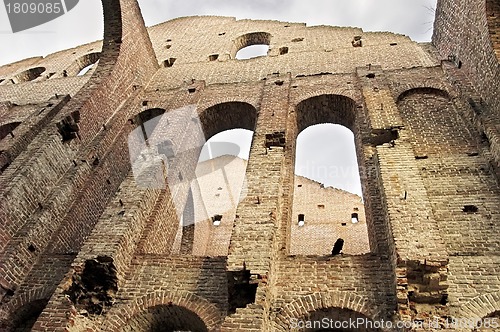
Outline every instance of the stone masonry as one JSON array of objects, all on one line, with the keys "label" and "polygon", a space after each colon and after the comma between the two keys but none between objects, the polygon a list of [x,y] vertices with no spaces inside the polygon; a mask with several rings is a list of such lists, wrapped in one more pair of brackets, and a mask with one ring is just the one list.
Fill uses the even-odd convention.
[{"label": "stone masonry", "polygon": [[[364,327],[342,327],[336,331],[494,331],[500,328],[480,326],[480,320],[500,324],[500,87],[499,43],[500,7],[496,0],[438,0],[432,43],[417,43],[399,34],[274,21],[237,20],[229,17],[185,17],[146,28],[136,0],[103,0],[104,40],[41,57],[26,59],[0,67],[0,331],[328,331],[336,326],[303,326],[296,322],[364,320]],[[354,133],[363,199],[294,175],[296,138],[302,130],[322,122],[345,126]],[[236,163],[229,173],[209,161],[197,168],[202,144],[217,133],[237,127],[254,131],[248,161],[219,159],[222,164]],[[246,60],[235,60],[237,50],[255,44],[269,44],[268,55]],[[344,254],[329,254],[336,237],[345,238]],[[452,326],[453,319],[475,320],[470,327]],[[235,179],[245,184],[230,190],[224,184]],[[80,71],[93,64],[91,70],[81,76]]]}]

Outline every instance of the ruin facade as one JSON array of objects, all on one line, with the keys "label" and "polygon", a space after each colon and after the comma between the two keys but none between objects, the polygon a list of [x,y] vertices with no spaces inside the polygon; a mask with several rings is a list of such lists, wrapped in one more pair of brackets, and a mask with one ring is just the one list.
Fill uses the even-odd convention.
[{"label": "ruin facade", "polygon": [[[432,43],[417,43],[399,34],[271,21],[236,20],[228,17],[187,17],[146,28],[136,0],[103,0],[104,40],[41,57],[26,59],[0,68],[0,330],[11,331],[316,331],[339,326],[306,327],[298,322],[362,320],[371,324],[358,329],[342,325],[344,331],[391,331],[420,330],[473,331],[480,324],[458,328],[452,324],[452,318],[496,322],[500,315],[500,205],[500,111],[499,23],[500,7],[497,0],[438,0]],[[311,242],[294,233],[299,213],[293,209],[300,182],[294,175],[296,137],[304,128],[321,123],[340,124],[353,131],[363,191],[364,222],[369,245],[367,253],[333,255],[295,251],[291,241]],[[190,201],[194,203],[192,184],[202,143],[219,132],[235,128],[251,129],[254,133],[244,176],[246,183],[224,236],[230,236],[224,247],[207,249],[206,222],[188,222]],[[253,44],[269,44],[268,56],[245,60],[235,60],[236,51]],[[324,204],[309,196],[304,204]],[[80,72],[94,63],[86,74]]]}]

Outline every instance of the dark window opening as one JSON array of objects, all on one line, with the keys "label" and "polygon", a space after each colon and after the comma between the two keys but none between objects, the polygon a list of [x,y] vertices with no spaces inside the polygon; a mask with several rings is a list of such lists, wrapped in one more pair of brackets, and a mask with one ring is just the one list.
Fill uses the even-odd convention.
[{"label": "dark window opening", "polygon": [[351,222],[353,223],[357,223],[359,222],[359,218],[358,213],[352,213],[351,216]]},{"label": "dark window opening", "polygon": [[299,214],[298,217],[298,226],[304,226],[305,222],[305,215],[303,214]]},{"label": "dark window opening", "polygon": [[163,63],[164,67],[172,67],[176,60],[176,58],[171,58],[164,60],[164,62]]},{"label": "dark window opening", "polygon": [[222,217],[224,216],[216,214],[218,215],[214,215],[211,219],[212,219],[212,224],[215,226],[219,226],[222,220]]},{"label": "dark window opening", "polygon": [[347,226],[347,223],[343,222],[342,221],[341,226]]},{"label": "dark window opening", "polygon": [[0,140],[5,139],[3,138],[7,137],[10,133],[12,137],[12,132],[22,123],[20,122],[14,122],[10,123],[0,126]]},{"label": "dark window opening", "polygon": [[228,310],[229,314],[235,313],[237,308],[245,308],[249,304],[254,303],[256,295],[258,284],[258,279],[252,278],[250,271],[245,270],[241,271],[227,272],[228,280],[228,298],[229,306]]},{"label": "dark window opening", "polygon": [[374,78],[375,78],[375,74],[374,73],[370,73],[366,75],[366,77],[371,79]]},{"label": "dark window opening", "polygon": [[288,47],[281,47],[279,50],[279,54],[282,55],[283,55],[287,54],[289,50]]},{"label": "dark window opening", "polygon": [[209,55],[209,61],[214,61],[218,59],[219,55],[220,54],[211,54],[213,55]]},{"label": "dark window opening", "polygon": [[478,207],[474,205],[465,205],[462,210],[463,212],[470,213],[474,213],[478,212]]},{"label": "dark window opening", "polygon": [[390,46],[396,46],[398,44],[396,43],[390,43]]},{"label": "dark window opening", "polygon": [[21,332],[27,332],[31,331],[35,323],[42,312],[48,303],[48,299],[41,299],[30,302],[19,309],[14,314],[15,316],[11,318],[11,323],[13,327],[12,331]]},{"label": "dark window opening", "polygon": [[295,38],[290,41],[292,42],[300,42],[304,40],[304,38],[302,37],[298,38]]}]

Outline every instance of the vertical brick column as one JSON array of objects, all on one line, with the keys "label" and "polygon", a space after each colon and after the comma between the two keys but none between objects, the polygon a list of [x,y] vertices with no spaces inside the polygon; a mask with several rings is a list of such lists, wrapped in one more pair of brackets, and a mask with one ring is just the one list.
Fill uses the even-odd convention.
[{"label": "vertical brick column", "polygon": [[278,208],[278,197],[284,152],[284,148],[276,145],[266,146],[266,134],[269,145],[269,135],[278,132],[285,132],[288,106],[288,100],[290,77],[281,77],[269,75],[265,83],[260,110],[250,152],[246,175],[248,190],[246,198],[241,201],[237,209],[235,224],[231,239],[228,258],[228,271],[236,271],[245,268],[253,274],[266,274],[269,269],[272,245],[276,226],[273,216]]},{"label": "vertical brick column", "polygon": [[[229,250],[227,267],[228,271],[249,270],[251,275],[259,275],[259,278],[267,279],[270,271],[275,248],[276,234],[278,226],[276,216],[279,209],[281,180],[284,161],[285,134],[289,100],[290,76],[268,75],[263,90],[261,106],[251,147],[246,175],[248,189],[247,196],[238,204]],[[238,308],[235,313],[227,317],[221,329],[223,331],[261,331],[264,315],[264,309],[267,305],[266,283],[259,283],[256,293],[256,300],[254,304],[250,304],[243,308]]]},{"label": "vertical brick column", "polygon": [[423,180],[415,161],[415,156],[408,133],[404,129],[401,117],[384,77],[383,71],[377,65],[364,68],[358,68],[357,73],[360,80],[371,127],[370,143],[376,147],[376,160],[378,167],[383,209],[385,213],[387,224],[384,230],[392,234],[393,242],[389,244],[390,253],[396,269],[395,275],[400,313],[403,319],[410,319],[412,315],[408,305],[410,299],[417,302],[438,303],[447,290],[447,269],[448,257],[445,245],[439,233],[438,224],[434,218]]}]

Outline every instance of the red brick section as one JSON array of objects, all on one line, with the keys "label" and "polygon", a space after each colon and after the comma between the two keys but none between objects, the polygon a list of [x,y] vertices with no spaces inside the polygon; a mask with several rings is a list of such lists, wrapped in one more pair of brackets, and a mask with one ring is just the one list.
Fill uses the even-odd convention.
[{"label": "red brick section", "polygon": [[486,0],[486,13],[487,17],[489,34],[494,51],[498,60],[500,61],[500,5],[498,1],[492,0]]},{"label": "red brick section", "polygon": [[[56,96],[37,106],[35,111],[20,124],[12,134],[0,141],[0,175],[3,173],[1,170],[6,170],[12,161],[24,151],[35,137],[50,121],[70,99],[70,96]],[[17,171],[12,168],[8,170],[13,174]]]},{"label": "red brick section", "polygon": [[[442,322],[448,317],[498,317],[499,217],[498,163],[500,159],[498,127],[498,62],[491,48],[485,4],[470,7],[460,0],[438,2],[434,44],[416,44],[406,37],[387,33],[365,33],[356,28],[315,27],[272,21],[255,21],[213,17],[181,18],[150,28],[147,36],[136,1],[104,1],[106,33],[99,65],[91,78],[61,77],[61,71],[89,52],[98,52],[99,43],[80,46],[64,66],[50,65],[60,58],[58,54],[1,67],[2,77],[13,77],[37,65],[56,70],[54,78],[45,76],[20,84],[0,83],[0,92],[8,99],[0,102],[0,123],[22,122],[18,129],[32,128],[18,138],[25,141],[0,177],[1,208],[0,213],[0,323],[3,328],[29,328],[19,321],[33,322],[45,301],[49,302],[34,324],[33,331],[61,331],[144,330],[169,325],[178,329],[220,331],[291,331],[291,319],[317,319],[424,320],[436,316]],[[294,185],[295,139],[301,130],[316,123],[337,123],[349,127],[354,133],[361,179],[370,252],[362,255],[290,255]],[[179,219],[189,201],[189,191],[202,143],[216,133],[233,128],[255,129],[246,173],[248,192],[236,209],[230,240],[215,251],[223,256],[196,256],[193,248],[210,246],[210,234],[203,235],[207,222],[179,229]],[[235,41],[251,32],[269,32],[271,49],[267,57],[241,61],[231,59]],[[128,137],[137,125],[130,123],[158,107],[170,116],[180,109],[189,116],[160,121],[146,145],[139,136]],[[73,97],[51,120],[33,115],[60,91]],[[155,149],[166,137],[179,158],[174,162],[163,159]],[[177,59],[172,66],[158,69],[156,60]],[[355,35],[362,35],[362,47],[351,47]],[[281,47],[289,47],[286,54],[279,53]],[[33,127],[26,126],[33,116]],[[220,54],[215,61],[208,56]],[[63,143],[61,133],[69,139]]]},{"label": "red brick section", "polygon": [[443,60],[450,58],[458,65],[461,61],[461,69],[466,72],[475,87],[490,109],[498,115],[498,109],[500,109],[500,95],[499,91],[500,71],[499,61],[495,53],[499,45],[494,39],[499,20],[497,1],[476,0],[472,1],[462,0],[444,0],[438,1],[432,41],[438,50]]}]

